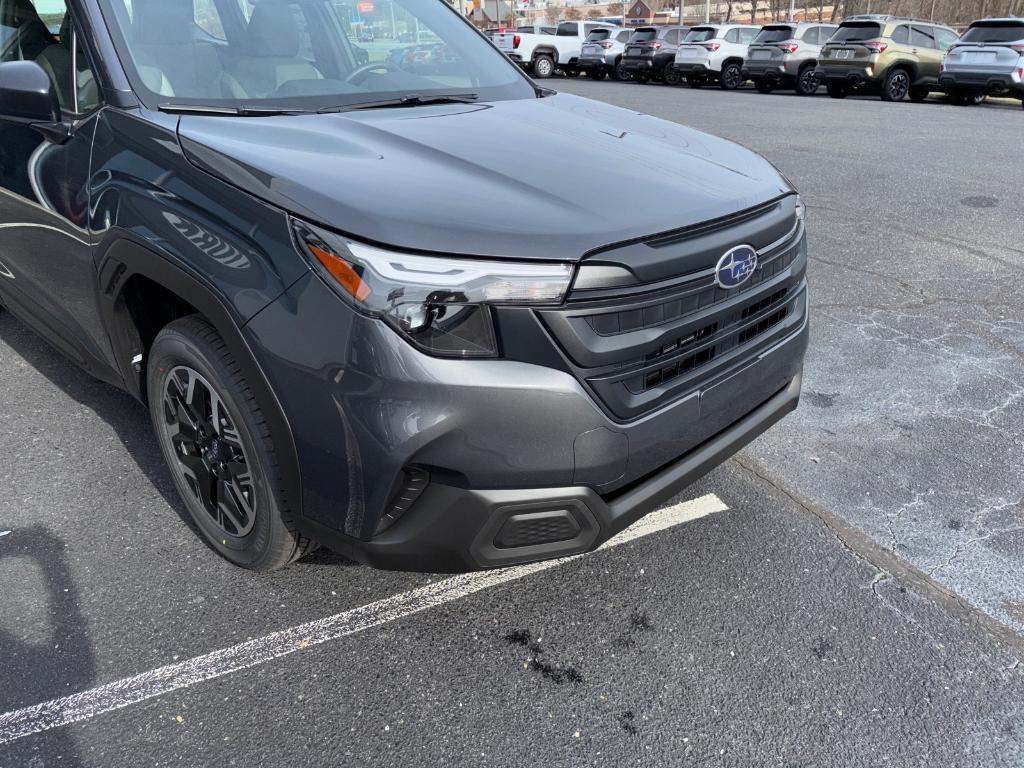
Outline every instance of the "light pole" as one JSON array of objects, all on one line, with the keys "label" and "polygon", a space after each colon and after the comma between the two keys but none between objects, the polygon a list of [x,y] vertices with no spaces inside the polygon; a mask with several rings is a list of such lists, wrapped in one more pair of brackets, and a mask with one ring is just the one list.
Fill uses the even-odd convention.
[{"label": "light pole", "polygon": [[705,24],[710,23],[710,10],[711,4],[710,0],[706,0],[705,7],[705,16],[704,20]]}]

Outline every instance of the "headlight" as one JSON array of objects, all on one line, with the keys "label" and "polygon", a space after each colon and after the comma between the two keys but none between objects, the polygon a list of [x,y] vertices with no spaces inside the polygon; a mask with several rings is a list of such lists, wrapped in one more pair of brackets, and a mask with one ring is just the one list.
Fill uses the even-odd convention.
[{"label": "headlight", "polygon": [[553,305],[562,301],[568,289],[573,265],[558,263],[505,262],[400,253],[360,243],[312,225],[296,222],[295,227],[298,242],[341,296],[359,310],[383,319],[419,348],[431,354],[448,357],[495,357],[499,353],[491,312],[493,305]]}]

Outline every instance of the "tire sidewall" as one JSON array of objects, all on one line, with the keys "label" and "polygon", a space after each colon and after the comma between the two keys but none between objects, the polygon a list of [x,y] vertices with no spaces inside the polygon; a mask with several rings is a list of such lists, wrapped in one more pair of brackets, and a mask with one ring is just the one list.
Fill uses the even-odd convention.
[{"label": "tire sidewall", "polygon": [[542,79],[546,79],[552,76],[554,69],[553,61],[548,56],[538,56],[534,61],[533,68],[535,77]]},{"label": "tire sidewall", "polygon": [[[231,562],[250,568],[259,568],[270,554],[286,543],[279,540],[285,528],[281,523],[274,494],[270,490],[266,470],[270,463],[267,453],[255,436],[257,428],[248,409],[243,407],[236,392],[227,383],[223,367],[204,345],[175,330],[164,331],[158,337],[150,351],[147,382],[149,407],[160,448],[184,505],[206,542],[216,551]],[[178,468],[178,461],[167,434],[163,408],[163,393],[171,370],[182,365],[195,369],[216,390],[238,431],[252,476],[255,499],[255,522],[251,531],[243,537],[235,537],[220,529],[210,518],[208,513],[193,497]]]}]

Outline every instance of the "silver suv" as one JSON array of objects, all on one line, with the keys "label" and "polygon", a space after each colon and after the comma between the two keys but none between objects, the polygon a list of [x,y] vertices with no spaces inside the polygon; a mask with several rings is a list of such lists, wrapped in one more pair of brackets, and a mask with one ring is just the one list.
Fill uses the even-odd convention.
[{"label": "silver suv", "polygon": [[689,86],[697,88],[710,81],[717,81],[724,90],[732,90],[743,84],[741,72],[749,44],[757,36],[760,27],[749,25],[722,24],[718,25],[704,25],[691,28],[682,41],[676,52],[674,64],[665,70],[664,77],[666,84],[677,84],[684,76]]},{"label": "silver suv", "polygon": [[965,106],[970,105],[986,94],[1003,95],[1022,99],[1024,107],[1024,18],[991,18],[974,22],[947,53],[939,77],[939,84],[948,93],[951,102]]},{"label": "silver suv", "polygon": [[784,23],[766,25],[749,46],[747,57],[742,70],[742,76],[752,81],[759,92],[768,93],[777,88],[792,88],[800,95],[813,95],[818,90],[819,81],[815,72],[820,49],[838,29],[838,25],[823,23]]},{"label": "silver suv", "polygon": [[577,64],[578,69],[594,79],[599,80],[610,74],[623,81],[630,80],[630,75],[621,67],[621,60],[626,43],[632,35],[633,30],[622,27],[609,27],[592,30],[581,48],[581,54]]}]

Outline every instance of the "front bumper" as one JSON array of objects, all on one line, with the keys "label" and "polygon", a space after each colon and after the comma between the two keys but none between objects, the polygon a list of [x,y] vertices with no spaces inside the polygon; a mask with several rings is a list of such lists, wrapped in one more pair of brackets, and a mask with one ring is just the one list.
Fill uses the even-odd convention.
[{"label": "front bumper", "polygon": [[[368,543],[328,537],[322,540],[334,547],[349,545],[341,550],[351,557],[379,568],[452,572],[504,566],[589,552],[666,501],[729,458],[798,406],[802,376],[799,372],[784,387],[740,420],[669,465],[615,495],[603,496],[586,486],[546,488],[478,490],[433,483],[418,501],[416,513]],[[557,541],[516,546],[501,546],[531,526],[558,526],[565,536]]]},{"label": "front bumper", "polygon": [[1014,95],[1019,98],[1024,98],[1024,83],[1016,72],[995,74],[978,72],[962,72],[954,70],[943,70],[938,79],[940,88],[947,91],[966,89],[994,95]]},{"label": "front bumper", "polygon": [[[631,421],[613,421],[574,375],[552,357],[541,366],[513,359],[468,361],[436,359],[421,354],[378,321],[353,313],[316,277],[308,274],[245,326],[248,341],[279,398],[294,438],[302,485],[300,530],[339,552],[381,568],[452,572],[499,566],[590,551],[748,443],[798,404],[802,366],[809,333],[805,310],[791,333],[745,362],[722,373],[703,388]],[[552,343],[532,310],[517,310],[501,320],[500,335],[534,351]],[[392,526],[380,532],[378,524],[393,504],[403,472],[411,466],[430,474],[425,490]],[[539,541],[536,531],[558,532],[553,540]]]}]

